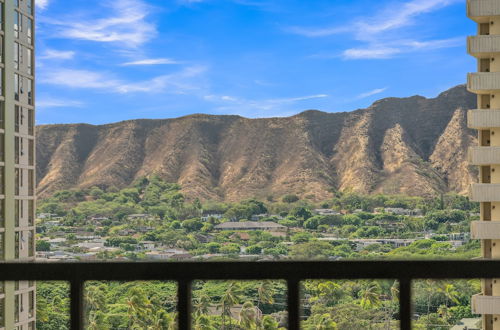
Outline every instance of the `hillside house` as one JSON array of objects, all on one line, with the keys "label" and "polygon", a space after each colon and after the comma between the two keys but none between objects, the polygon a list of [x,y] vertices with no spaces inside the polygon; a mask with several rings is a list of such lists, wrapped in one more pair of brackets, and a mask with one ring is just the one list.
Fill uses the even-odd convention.
[{"label": "hillside house", "polygon": [[257,230],[268,231],[286,231],[288,227],[272,222],[263,222],[245,221],[243,222],[226,222],[215,226],[214,229],[219,230],[224,230],[239,231],[246,230],[253,231]]}]

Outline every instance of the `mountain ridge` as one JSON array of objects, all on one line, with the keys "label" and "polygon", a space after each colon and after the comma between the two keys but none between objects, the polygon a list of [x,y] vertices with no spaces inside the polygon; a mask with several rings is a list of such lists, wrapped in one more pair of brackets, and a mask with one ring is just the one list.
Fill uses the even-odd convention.
[{"label": "mountain ridge", "polygon": [[313,200],[329,199],[332,190],[350,190],[362,193],[388,193],[426,196],[449,191],[464,193],[469,183],[476,179],[476,172],[466,164],[466,147],[475,143],[475,133],[466,127],[466,110],[474,107],[475,96],[467,92],[464,85],[458,85],[431,99],[416,95],[408,98],[385,98],[374,102],[370,107],[349,112],[330,113],[317,110],[307,110],[290,117],[248,118],[235,115],[218,115],[196,114],[170,119],[136,119],[102,125],[80,124],[41,125],[37,127],[37,176],[40,196],[46,196],[58,189],[96,187],[126,187],[138,177],[155,173],[167,180],[181,184],[185,193],[194,198],[232,201],[250,197],[277,198],[290,192]]}]

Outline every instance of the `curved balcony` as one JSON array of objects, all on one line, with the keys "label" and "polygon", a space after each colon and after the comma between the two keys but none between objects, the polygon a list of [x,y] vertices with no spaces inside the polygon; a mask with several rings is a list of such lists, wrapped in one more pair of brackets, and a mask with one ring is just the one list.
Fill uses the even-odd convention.
[{"label": "curved balcony", "polygon": [[500,16],[500,0],[467,0],[467,16],[471,19],[479,23],[487,22],[491,16]]},{"label": "curved balcony", "polygon": [[472,221],[471,224],[471,239],[500,239],[500,221]]},{"label": "curved balcony", "polygon": [[469,110],[467,118],[468,127],[472,129],[500,128],[500,110],[477,109],[475,110]]},{"label": "curved balcony", "polygon": [[500,147],[490,147],[492,146],[484,147],[477,146],[473,147],[470,147],[468,153],[468,162],[472,165],[479,165],[477,166],[485,165],[489,165],[500,164]]},{"label": "curved balcony", "polygon": [[481,184],[477,183],[470,186],[469,194],[471,201],[478,202],[500,202],[500,184]]},{"label": "curved balcony", "polygon": [[480,94],[488,94],[498,92],[500,91],[500,72],[480,72],[476,73],[469,73],[467,77],[467,88],[470,92]]},{"label": "curved balcony", "polygon": [[475,57],[489,57],[495,54],[500,53],[500,35],[482,35],[478,36],[469,36],[467,39],[467,50],[469,54]]},{"label": "curved balcony", "polygon": [[496,315],[500,314],[500,296],[485,296],[480,294],[472,296],[471,304],[472,310],[474,314],[491,315]]}]

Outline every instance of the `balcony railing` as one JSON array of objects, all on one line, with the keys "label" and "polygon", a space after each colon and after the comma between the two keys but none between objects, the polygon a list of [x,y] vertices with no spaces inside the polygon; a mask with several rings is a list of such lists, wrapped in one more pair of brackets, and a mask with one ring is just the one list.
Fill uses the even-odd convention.
[{"label": "balcony railing", "polygon": [[467,16],[472,19],[478,21],[484,21],[484,18],[488,19],[488,17],[492,16],[496,16],[500,15],[500,0],[467,0]]},{"label": "balcony railing", "polygon": [[500,72],[480,72],[476,73],[469,73],[467,77],[467,88],[470,92],[477,93],[493,93],[496,91],[500,90]]},{"label": "balcony railing", "polygon": [[500,52],[500,35],[482,35],[480,36],[471,36],[467,38],[467,49],[469,54],[473,56],[480,57],[489,56],[492,54]]},{"label": "balcony railing", "polygon": [[300,329],[300,298],[299,287],[300,281],[308,279],[398,279],[400,286],[400,329],[411,330],[411,281],[418,279],[455,279],[500,278],[500,260],[475,260],[473,261],[348,261],[326,262],[198,262],[138,263],[123,262],[107,263],[0,263],[0,281],[36,280],[41,281],[66,281],[70,283],[71,311],[71,330],[81,330],[84,326],[84,303],[83,298],[84,282],[93,280],[104,281],[168,280],[177,282],[178,286],[178,329],[191,329],[191,283],[196,280],[286,280],[288,289],[288,329],[296,330]]},{"label": "balcony railing", "polygon": [[487,184],[474,183],[476,184],[471,184],[469,193],[469,197],[471,201],[478,202],[500,202],[500,184],[493,184],[485,183]]},{"label": "balcony railing", "polygon": [[480,294],[472,296],[471,304],[472,310],[474,314],[493,315],[498,315],[500,312],[500,297],[496,296],[486,296]]},{"label": "balcony railing", "polygon": [[468,127],[474,129],[480,129],[493,128],[500,127],[500,110],[488,109],[479,109],[475,110],[469,110],[467,118]]},{"label": "balcony railing", "polygon": [[471,238],[476,239],[500,239],[500,221],[472,221],[471,224]]},{"label": "balcony railing", "polygon": [[500,147],[492,146],[483,147],[481,146],[476,146],[474,147],[470,147],[468,151],[468,158],[469,164],[481,166],[482,165],[489,165],[500,164]]}]

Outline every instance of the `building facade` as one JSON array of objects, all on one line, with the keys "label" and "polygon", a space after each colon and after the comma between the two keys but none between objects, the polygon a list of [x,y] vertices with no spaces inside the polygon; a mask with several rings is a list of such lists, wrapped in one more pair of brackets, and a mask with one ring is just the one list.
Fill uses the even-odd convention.
[{"label": "building facade", "polygon": [[[469,37],[467,41],[468,53],[477,59],[477,72],[468,74],[467,87],[469,91],[477,94],[477,109],[469,110],[468,117],[468,127],[478,130],[478,146],[472,147],[469,151],[469,164],[478,166],[479,182],[472,185],[470,191],[471,200],[481,203],[480,221],[472,222],[471,234],[472,238],[481,240],[482,257],[486,259],[500,259],[500,253],[500,0],[467,0],[467,16],[477,23],[477,35]],[[483,279],[482,284],[482,293],[472,298],[472,308],[475,313],[483,315],[483,329],[500,329],[500,279]]]},{"label": "building facade", "polygon": [[[0,260],[11,261],[16,260],[33,261],[35,257],[35,127],[34,92],[34,0],[0,0],[0,76],[0,179]],[[10,329],[22,330],[35,329],[36,307],[35,286],[33,282],[23,281],[21,282],[0,282],[0,329]]]}]

